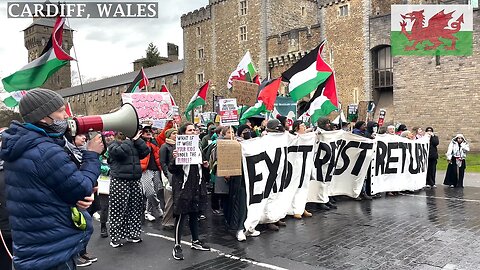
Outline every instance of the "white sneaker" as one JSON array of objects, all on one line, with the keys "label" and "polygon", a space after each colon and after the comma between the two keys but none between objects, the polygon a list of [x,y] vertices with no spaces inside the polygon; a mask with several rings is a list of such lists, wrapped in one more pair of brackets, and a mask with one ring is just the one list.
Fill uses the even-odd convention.
[{"label": "white sneaker", "polygon": [[155,221],[156,219],[154,216],[149,213],[145,213],[145,219],[149,221]]},{"label": "white sneaker", "polygon": [[98,221],[100,221],[100,214],[97,212],[96,211],[93,215],[93,218]]},{"label": "white sneaker", "polygon": [[239,242],[246,241],[246,236],[243,230],[239,230],[236,235],[237,239]]},{"label": "white sneaker", "polygon": [[247,230],[245,233],[246,236],[252,237],[256,237],[260,235],[260,231],[258,231],[254,229],[253,231]]}]

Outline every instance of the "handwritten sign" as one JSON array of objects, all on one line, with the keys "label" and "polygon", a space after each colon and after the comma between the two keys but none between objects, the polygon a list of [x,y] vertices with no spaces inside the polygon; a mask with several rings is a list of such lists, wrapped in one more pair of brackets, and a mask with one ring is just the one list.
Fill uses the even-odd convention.
[{"label": "handwritten sign", "polygon": [[237,103],[241,105],[254,106],[257,101],[257,96],[258,88],[259,86],[257,84],[243,81],[235,80],[232,81],[233,89],[232,96],[237,99]]},{"label": "handwritten sign", "polygon": [[174,112],[171,104],[170,97],[169,93],[157,92],[147,92],[145,93],[122,93],[122,99],[123,103],[131,103],[135,108],[137,112],[138,116],[140,120],[151,120],[168,119],[172,119]]},{"label": "handwritten sign", "polygon": [[176,140],[176,149],[178,155],[176,159],[176,165],[198,164],[202,163],[202,156],[199,147],[199,135],[177,135]]},{"label": "handwritten sign", "polygon": [[219,103],[220,105],[220,111],[219,111],[221,122],[219,123],[223,126],[239,125],[238,117],[237,104],[236,99],[221,99]]},{"label": "handwritten sign", "polygon": [[217,176],[231,176],[242,175],[242,153],[241,144],[234,140],[217,140],[217,162],[218,160],[217,167]]}]

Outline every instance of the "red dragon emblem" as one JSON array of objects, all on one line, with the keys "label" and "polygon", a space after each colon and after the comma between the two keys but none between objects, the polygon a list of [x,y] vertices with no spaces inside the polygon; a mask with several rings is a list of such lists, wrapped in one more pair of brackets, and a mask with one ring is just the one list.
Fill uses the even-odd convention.
[{"label": "red dragon emblem", "polygon": [[[452,15],[455,11],[445,14],[444,9],[431,17],[428,21],[428,26],[425,26],[425,21],[424,10],[420,10],[404,14],[401,14],[403,20],[400,24],[402,33],[407,37],[409,41],[413,41],[412,46],[405,46],[405,50],[408,51],[419,50],[415,47],[419,44],[424,45],[424,50],[433,50],[442,45],[444,45],[445,50],[456,50],[456,41],[459,39],[453,35],[461,30],[461,25],[464,21],[463,14],[455,21],[450,24],[448,23],[453,17]],[[413,22],[413,25],[410,33],[406,31],[407,19]],[[449,46],[439,39],[446,39],[451,40],[451,46]],[[429,45],[430,43],[434,45]],[[423,43],[427,42],[427,44]]]},{"label": "red dragon emblem", "polygon": [[230,77],[230,81],[237,80],[242,81],[246,81],[246,71],[242,69],[241,69],[237,71],[237,73]]}]

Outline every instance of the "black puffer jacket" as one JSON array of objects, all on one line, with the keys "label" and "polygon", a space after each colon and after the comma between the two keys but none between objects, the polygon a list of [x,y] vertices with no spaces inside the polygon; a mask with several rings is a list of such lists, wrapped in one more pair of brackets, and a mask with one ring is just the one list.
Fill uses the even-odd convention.
[{"label": "black puffer jacket", "polygon": [[137,180],[141,178],[142,172],[140,163],[140,159],[144,158],[150,154],[150,149],[141,138],[135,141],[127,140],[122,142],[118,141],[113,141],[108,147],[109,156],[110,172],[111,177],[124,180]]},{"label": "black puffer jacket", "polygon": [[11,234],[9,222],[9,216],[8,212],[6,208],[6,198],[5,181],[5,177],[3,167],[3,160],[0,160],[0,229],[4,237],[9,238],[11,238]]}]

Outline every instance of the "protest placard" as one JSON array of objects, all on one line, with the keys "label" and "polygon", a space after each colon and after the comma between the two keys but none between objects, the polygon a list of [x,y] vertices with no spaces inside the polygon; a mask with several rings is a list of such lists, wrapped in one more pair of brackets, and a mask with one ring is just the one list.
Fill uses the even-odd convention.
[{"label": "protest placard", "polygon": [[198,164],[202,163],[202,156],[199,147],[199,139],[198,135],[177,135],[176,140],[176,148],[178,155],[176,159],[176,164],[179,165],[194,164]]},{"label": "protest placard", "polygon": [[219,123],[223,126],[226,126],[239,125],[238,117],[237,104],[236,99],[221,99],[220,102],[220,111],[219,111],[221,122]]},{"label": "protest placard", "polygon": [[237,99],[237,103],[241,105],[254,106],[257,101],[257,96],[258,88],[259,86],[257,84],[244,81],[234,80],[232,81],[233,89],[232,96]]},{"label": "protest placard", "polygon": [[217,140],[217,176],[231,176],[242,175],[242,154],[241,147],[240,143],[234,140]]},{"label": "protest placard", "polygon": [[138,116],[140,120],[151,120],[168,119],[172,119],[173,110],[172,107],[169,93],[155,92],[146,92],[144,93],[122,93],[122,99],[123,103],[128,103],[132,104],[135,108],[137,112]]}]

